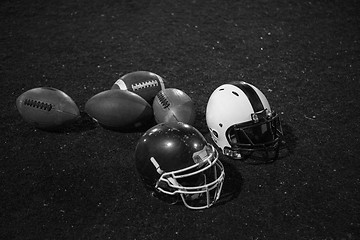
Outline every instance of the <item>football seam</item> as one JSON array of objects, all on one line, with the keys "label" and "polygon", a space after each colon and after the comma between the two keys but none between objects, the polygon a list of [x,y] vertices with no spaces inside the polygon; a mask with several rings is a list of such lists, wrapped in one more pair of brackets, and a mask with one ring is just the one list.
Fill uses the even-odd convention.
[{"label": "football seam", "polygon": [[133,90],[134,91],[135,91],[147,88],[154,87],[158,87],[159,85],[158,81],[156,80],[149,80],[151,81],[139,82],[141,83],[132,84],[131,86]]},{"label": "football seam", "polygon": [[24,101],[24,105],[30,107],[39,109],[47,111],[51,111],[53,107],[53,105],[52,104],[40,101],[31,99],[25,99]]}]

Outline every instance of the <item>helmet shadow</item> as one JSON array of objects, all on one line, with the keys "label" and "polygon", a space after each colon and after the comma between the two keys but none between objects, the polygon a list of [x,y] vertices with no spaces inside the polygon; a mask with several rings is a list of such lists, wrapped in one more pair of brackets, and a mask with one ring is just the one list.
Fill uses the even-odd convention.
[{"label": "helmet shadow", "polygon": [[225,176],[221,193],[220,197],[216,204],[214,205],[215,207],[221,205],[223,205],[229,202],[238,197],[242,189],[243,183],[243,179],[241,173],[235,168],[233,164],[228,162],[229,161],[224,161],[220,160],[224,166]]}]

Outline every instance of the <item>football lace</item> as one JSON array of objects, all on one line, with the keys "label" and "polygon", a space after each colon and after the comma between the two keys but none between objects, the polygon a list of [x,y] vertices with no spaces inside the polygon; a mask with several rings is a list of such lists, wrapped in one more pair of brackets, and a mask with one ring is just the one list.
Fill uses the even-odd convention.
[{"label": "football lace", "polygon": [[54,107],[51,104],[35,100],[29,99],[25,99],[24,104],[26,106],[27,106],[31,107],[36,108],[47,111],[52,111],[50,110]]},{"label": "football lace", "polygon": [[158,86],[158,82],[155,80],[151,80],[143,82],[139,83],[133,84],[131,86],[134,91],[142,89],[151,87],[155,87]]},{"label": "football lace", "polygon": [[159,92],[157,96],[159,100],[161,105],[162,105],[163,108],[166,108],[170,106],[170,103],[165,96],[163,92]]}]

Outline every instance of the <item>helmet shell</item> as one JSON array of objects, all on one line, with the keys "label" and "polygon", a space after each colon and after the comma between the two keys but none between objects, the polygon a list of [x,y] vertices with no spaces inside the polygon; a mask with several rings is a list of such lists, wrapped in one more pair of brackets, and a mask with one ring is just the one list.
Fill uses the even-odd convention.
[{"label": "helmet shell", "polygon": [[147,185],[154,186],[160,175],[156,168],[149,159],[154,158],[157,162],[163,172],[170,172],[175,171],[189,167],[195,164],[193,158],[193,154],[203,149],[208,144],[200,132],[190,125],[179,122],[170,122],[168,123],[161,123],[149,129],[138,141],[135,151],[135,155],[136,167],[139,173]]}]

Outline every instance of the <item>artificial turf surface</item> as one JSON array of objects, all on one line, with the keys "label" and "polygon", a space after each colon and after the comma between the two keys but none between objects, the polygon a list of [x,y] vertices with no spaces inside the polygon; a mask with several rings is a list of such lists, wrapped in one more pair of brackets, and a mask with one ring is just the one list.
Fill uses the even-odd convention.
[{"label": "artificial turf surface", "polygon": [[[297,1],[293,0],[217,1],[204,0],[182,1],[159,0],[87,1],[16,1],[4,0],[0,5],[0,60],[1,92],[0,239],[340,239],[360,239],[359,153],[360,119],[359,95],[360,81],[360,7],[358,1]],[[95,94],[108,89],[121,75],[138,70],[145,70],[157,73],[166,79],[166,86],[181,89],[193,99],[197,109],[196,127],[209,139],[205,119],[206,103],[213,90],[221,84],[235,80],[247,81],[261,89],[266,95],[272,107],[281,115],[287,148],[275,163],[262,165],[251,165],[221,156],[226,173],[222,198],[217,205],[202,211],[192,211],[180,205],[170,206],[150,196],[144,189],[137,174],[132,156],[137,141],[143,132],[122,132],[105,129],[89,120],[84,113],[78,122],[61,132],[49,132],[38,130],[24,121],[16,109],[15,100],[21,93],[34,87],[47,86],[59,88],[72,97],[82,111],[87,100]]]}]

